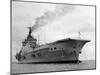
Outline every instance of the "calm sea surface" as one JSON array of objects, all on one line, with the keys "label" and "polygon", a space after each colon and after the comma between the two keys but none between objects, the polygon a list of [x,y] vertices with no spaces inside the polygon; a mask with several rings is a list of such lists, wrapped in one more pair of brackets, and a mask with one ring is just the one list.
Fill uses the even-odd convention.
[{"label": "calm sea surface", "polygon": [[12,74],[23,73],[31,73],[42,72],[55,71],[60,71],[67,70],[65,71],[72,70],[77,70],[90,69],[95,69],[95,60],[86,60],[82,61],[82,62],[77,64],[67,63],[62,63],[64,64],[59,63],[55,63],[49,64],[51,63],[47,64],[22,64],[12,63]]}]

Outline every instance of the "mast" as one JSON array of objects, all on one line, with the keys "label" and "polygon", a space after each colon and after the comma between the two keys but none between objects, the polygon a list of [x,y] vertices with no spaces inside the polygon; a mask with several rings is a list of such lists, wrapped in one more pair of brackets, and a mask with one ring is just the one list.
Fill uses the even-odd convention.
[{"label": "mast", "polygon": [[80,40],[81,38],[81,33],[79,32],[78,32]]},{"label": "mast", "polygon": [[38,44],[40,44],[40,35],[38,35]]}]

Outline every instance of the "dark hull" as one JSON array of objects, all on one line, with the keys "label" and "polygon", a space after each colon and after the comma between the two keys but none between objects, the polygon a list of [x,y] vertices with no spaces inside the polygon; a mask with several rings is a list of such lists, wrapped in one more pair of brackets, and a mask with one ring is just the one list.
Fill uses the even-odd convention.
[{"label": "dark hull", "polygon": [[20,63],[56,63],[54,62],[60,63],[58,62],[63,63],[63,62],[70,63],[74,63],[79,62],[79,54],[81,53],[81,49],[82,49],[86,42],[90,42],[86,40],[80,40],[66,39],[68,40],[60,41],[59,41],[45,45],[41,46],[37,48],[36,48],[30,52],[29,52],[25,54],[23,54],[24,58],[23,57],[17,62]]}]

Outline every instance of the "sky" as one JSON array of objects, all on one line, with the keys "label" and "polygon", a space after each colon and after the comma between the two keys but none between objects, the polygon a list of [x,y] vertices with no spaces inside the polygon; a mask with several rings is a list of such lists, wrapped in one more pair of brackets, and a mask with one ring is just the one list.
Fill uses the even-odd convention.
[{"label": "sky", "polygon": [[[73,5],[53,4],[43,3],[25,2],[19,2],[13,1],[12,4],[12,53],[13,61],[16,61],[14,57],[15,54],[21,49],[22,45],[22,43],[21,43],[26,37],[28,33],[28,28],[31,25],[33,28],[32,36],[33,36],[38,39],[38,41],[37,43],[41,45],[42,44],[50,43],[51,42],[62,39],[67,38],[84,39],[91,40],[91,42],[87,43],[83,48],[79,58],[81,60],[85,60],[89,59],[90,60],[94,60],[95,58],[95,7],[91,6],[83,6]],[[81,33],[80,38],[78,32],[80,32]]]}]

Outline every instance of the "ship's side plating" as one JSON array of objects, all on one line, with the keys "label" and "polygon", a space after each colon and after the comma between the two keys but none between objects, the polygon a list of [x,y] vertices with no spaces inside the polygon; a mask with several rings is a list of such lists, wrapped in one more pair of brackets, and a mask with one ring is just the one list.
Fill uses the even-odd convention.
[{"label": "ship's side plating", "polygon": [[23,53],[24,58],[23,58],[18,62],[21,63],[29,63],[44,62],[56,62],[67,61],[65,62],[70,61],[78,61],[79,57],[79,55],[81,52],[82,47],[83,47],[86,42],[90,42],[87,40],[81,40],[69,39],[65,39],[67,40],[62,40],[55,42],[49,44],[43,45],[34,49],[35,50],[31,50],[31,51],[24,54]]}]

